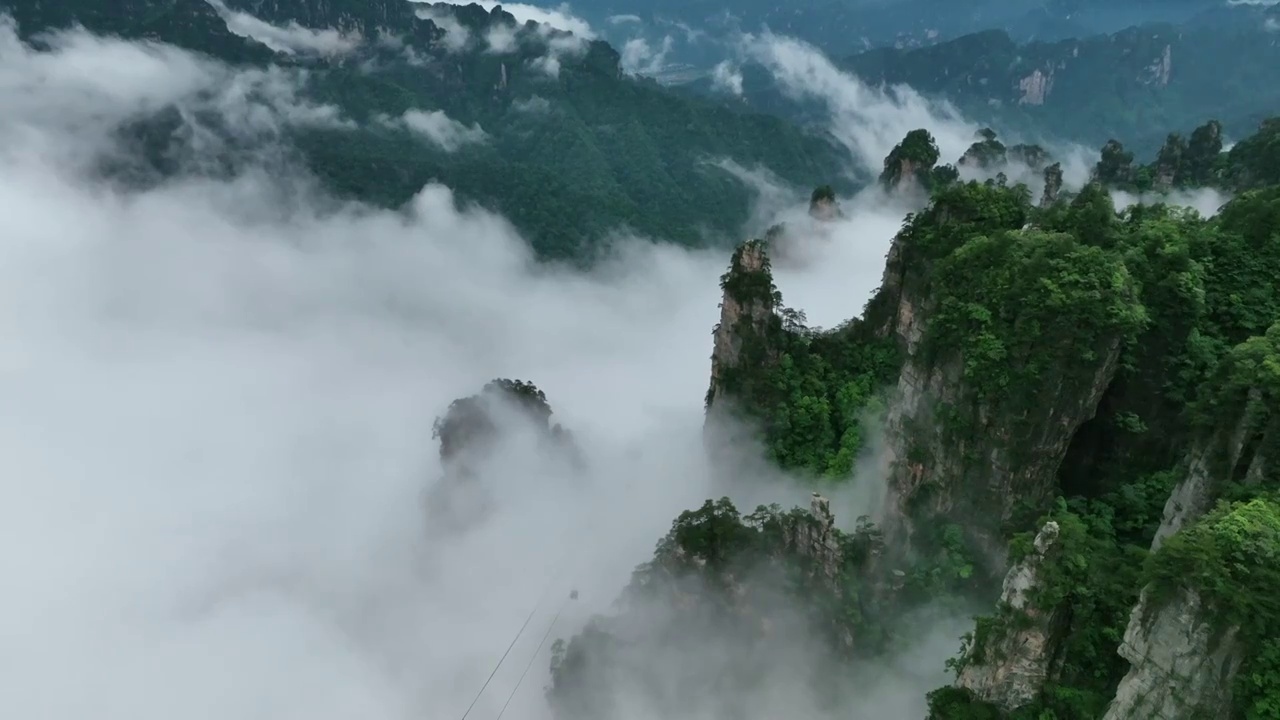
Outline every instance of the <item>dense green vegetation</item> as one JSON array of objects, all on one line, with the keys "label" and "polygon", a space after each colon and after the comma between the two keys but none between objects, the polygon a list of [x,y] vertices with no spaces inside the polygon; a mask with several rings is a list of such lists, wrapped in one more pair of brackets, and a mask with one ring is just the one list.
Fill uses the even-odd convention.
[{"label": "dense green vegetation", "polygon": [[[739,409],[762,425],[764,443],[772,459],[783,467],[837,480],[848,475],[866,440],[866,434],[883,406],[884,389],[896,374],[900,360],[894,343],[876,336],[857,318],[831,330],[807,328],[804,313],[784,307],[782,295],[773,283],[768,261],[758,270],[742,268],[741,254],[758,244],[768,250],[767,238],[740,246],[720,284],[727,296],[748,307],[758,304],[769,309],[771,320],[757,327],[750,316],[744,317],[734,331],[742,343],[741,364],[724,372],[722,390],[739,401]],[[819,188],[814,197],[820,199],[826,190]]]},{"label": "dense green vegetation", "polygon": [[[1030,704],[1009,712],[952,686],[930,693],[934,720],[1059,720],[1101,717],[1130,665],[1116,652],[1142,589],[1149,586],[1154,607],[1184,588],[1199,590],[1221,628],[1241,627],[1246,661],[1235,679],[1235,715],[1249,720],[1274,717],[1280,696],[1280,604],[1275,601],[1280,468],[1248,459],[1280,455],[1280,190],[1259,177],[1260,164],[1216,146],[1210,123],[1197,130],[1176,157],[1164,151],[1144,171],[1162,170],[1169,189],[1207,184],[1246,189],[1211,218],[1169,205],[1136,205],[1118,213],[1101,181],[1035,206],[1029,189],[997,177],[986,182],[932,181],[932,202],[906,219],[889,258],[885,286],[859,318],[829,332],[805,328],[803,314],[784,306],[766,262],[743,269],[743,252],[769,247],[767,238],[742,246],[721,283],[727,296],[747,308],[766,308],[765,320],[748,312],[737,330],[746,362],[724,377],[723,390],[761,424],[763,441],[776,463],[806,476],[845,479],[881,415],[904,361],[947,374],[956,398],[933,413],[948,447],[1002,448],[1013,464],[1034,462],[1018,453],[1044,435],[1048,399],[1096,394],[1096,413],[1073,434],[1063,460],[1048,469],[1053,488],[1047,498],[1021,487],[1020,507],[1004,525],[1011,563],[1027,555],[1036,529],[1053,519],[1060,531],[1031,592],[1034,606],[1048,612],[1052,654],[1046,681]],[[854,656],[873,656],[892,646],[900,614],[917,605],[967,597],[990,603],[994,587],[974,569],[984,561],[969,540],[969,526],[1004,501],[964,482],[983,475],[980,453],[949,470],[966,490],[949,515],[933,518],[912,538],[915,549],[901,573],[873,560],[848,566],[836,604],[856,620]],[[1168,540],[1154,556],[1148,553],[1171,489],[1186,476],[1188,453],[1225,433],[1240,437],[1243,461],[1211,465],[1216,510]],[[671,555],[672,542],[714,557],[780,557],[780,544],[760,543],[764,520],[742,520],[724,506],[701,533],[669,536],[658,556]],[[618,631],[596,626],[569,644],[581,654],[570,664],[562,646],[553,693],[568,703],[587,681],[598,696],[618,681],[586,670],[592,658],[646,657],[619,650]],[[979,619],[951,665],[998,660],[983,651],[991,639],[1031,621],[1022,612],[1002,607]],[[1133,182],[1133,163],[1122,148],[1107,147],[1099,166],[1129,167],[1127,174],[1096,173],[1114,186]],[[913,344],[903,344],[897,300],[909,295],[921,322]],[[994,135],[982,135],[968,155],[996,169],[1001,162]],[[751,676],[721,664],[703,670],[695,684]],[[1277,126],[1267,122],[1246,146],[1269,148]],[[935,154],[921,157],[920,177],[936,177]],[[933,139],[921,130],[904,142],[928,150]],[[640,622],[635,607],[605,623]],[[791,605],[808,614],[813,609],[796,593]],[[700,563],[681,570],[706,582]],[[864,521],[859,531],[874,539],[878,531]],[[659,622],[660,633],[681,631]]]},{"label": "dense green vegetation", "polygon": [[[1037,703],[1014,714],[1016,718],[1099,717],[1128,665],[1114,654],[1140,590],[1149,577],[1140,570],[1168,492],[1179,476],[1181,460],[1200,436],[1234,426],[1241,415],[1258,415],[1252,437],[1274,441],[1277,433],[1264,431],[1280,403],[1274,389],[1280,362],[1269,327],[1280,315],[1275,264],[1280,258],[1280,238],[1275,189],[1246,192],[1210,221],[1164,207],[1134,208],[1118,217],[1108,213],[1082,213],[1084,192],[1067,208],[1050,209],[1044,223],[1059,229],[1075,224],[1077,236],[1119,254],[1139,284],[1141,303],[1150,320],[1121,356],[1121,368],[1100,404],[1098,416],[1079,431],[1061,469],[1061,490],[1068,500],[1051,515],[1065,528],[1087,528],[1084,533],[1063,531],[1063,550],[1042,591],[1050,595],[1047,606],[1061,608],[1067,613],[1051,678]],[[1177,571],[1167,570],[1187,556],[1199,557],[1199,572],[1219,573],[1266,564],[1257,555],[1245,566],[1203,542],[1215,534],[1213,515],[1169,542],[1155,558],[1156,576],[1183,587],[1194,577],[1185,564]],[[963,692],[949,689],[933,695],[934,717],[941,719],[1000,717],[991,706],[972,705]],[[1253,478],[1249,487],[1229,482],[1239,470],[1216,468],[1219,493],[1242,499],[1280,485],[1275,477]],[[1242,682],[1252,683],[1245,698],[1270,697],[1280,689],[1280,676],[1245,671]],[[1280,620],[1279,608],[1257,606],[1256,619],[1264,624]],[[1275,638],[1274,626],[1257,629],[1259,638]],[[1267,639],[1249,657],[1266,658]],[[1262,700],[1242,699],[1240,707],[1261,707]],[[1270,717],[1243,710],[1240,717]]]},{"label": "dense green vegetation", "polygon": [[[104,12],[99,2],[40,3],[24,0],[7,4],[25,37],[78,21],[94,31],[170,42],[246,68],[271,64],[307,70],[304,99],[336,106],[356,127],[295,127],[289,132],[299,158],[333,192],[382,206],[398,208],[430,181],[444,182],[466,201],[479,202],[511,219],[542,255],[580,259],[613,232],[628,230],[689,245],[734,242],[748,219],[753,190],[717,164],[728,160],[748,169],[767,168],[785,181],[808,186],[816,178],[840,178],[850,158],[830,137],[801,130],[779,119],[669,92],[652,81],[622,75],[618,53],[602,42],[585,42],[538,25],[517,26],[511,14],[469,6],[437,5],[431,12],[447,15],[469,34],[471,44],[455,52],[440,25],[414,15],[415,4],[402,0],[324,2],[230,3],[258,13],[269,22],[359,31],[365,42],[350,54],[333,57],[274,54],[255,42],[233,35],[205,0],[133,0],[119,12]],[[411,111],[443,111],[461,135],[447,147],[397,121]],[[172,146],[179,126],[141,122],[138,133],[149,132],[152,164],[170,171],[182,169]],[[488,52],[487,36],[506,27],[513,36],[506,52]],[[245,161],[258,161],[256,153],[245,152]],[[169,122],[191,121],[174,113]]]}]

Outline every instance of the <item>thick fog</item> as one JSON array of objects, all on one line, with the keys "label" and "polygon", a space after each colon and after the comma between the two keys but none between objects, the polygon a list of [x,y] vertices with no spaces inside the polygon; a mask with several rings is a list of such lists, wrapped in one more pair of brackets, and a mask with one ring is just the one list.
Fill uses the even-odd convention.
[{"label": "thick fog", "polygon": [[[691,251],[640,238],[618,242],[610,257],[589,273],[536,264],[528,246],[502,217],[460,203],[445,186],[429,185],[400,213],[326,199],[302,173],[246,172],[228,180],[188,179],[130,192],[98,179],[97,168],[122,152],[113,130],[160,107],[176,106],[186,118],[192,163],[219,153],[221,140],[197,124],[212,111],[253,142],[271,143],[288,124],[351,125],[337,110],[301,100],[297,76],[283,71],[233,71],[176,49],[68,34],[36,53],[5,26],[0,31],[0,319],[5,353],[0,378],[0,563],[8,589],[0,606],[1,716],[50,719],[460,718],[515,637],[519,639],[469,716],[490,720],[530,666],[505,717],[545,717],[546,647],[538,644],[559,610],[550,638],[570,636],[591,612],[604,612],[677,513],[714,494],[701,433],[711,342],[729,250]],[[449,405],[497,376],[536,382],[584,450],[586,471],[569,475],[547,472],[533,450],[515,442],[487,466],[481,481],[496,506],[464,532],[435,533],[423,511],[422,498],[441,473],[431,424]],[[842,200],[847,219],[807,232],[807,189],[785,188],[767,196],[806,240],[804,260],[778,269],[785,300],[825,327],[857,314],[879,282],[886,250],[907,209],[873,192]],[[965,626],[952,618],[881,672],[846,717],[885,717],[920,709]],[[837,132],[876,138],[859,145],[868,164],[896,132],[923,124],[919,106],[886,104]],[[809,489],[761,467],[738,490],[751,501],[804,502]],[[836,503],[843,524],[872,508]]]}]

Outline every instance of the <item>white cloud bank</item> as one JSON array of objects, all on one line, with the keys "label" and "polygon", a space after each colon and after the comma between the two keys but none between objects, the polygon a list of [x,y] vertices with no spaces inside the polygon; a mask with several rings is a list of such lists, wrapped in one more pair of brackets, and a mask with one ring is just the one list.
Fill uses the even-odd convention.
[{"label": "white cloud bank", "polygon": [[[0,310],[0,395],[0,560],[8,589],[0,603],[0,665],[6,668],[3,717],[222,720],[229,717],[410,718],[460,716],[544,591],[548,597],[473,714],[493,718],[570,587],[581,591],[554,633],[567,636],[590,612],[604,610],[674,516],[714,492],[700,434],[710,339],[727,255],[633,242],[589,274],[538,265],[507,221],[459,206],[445,187],[427,186],[403,213],[377,210],[298,193],[290,179],[253,172],[225,181],[186,179],[138,193],[110,189],[88,173],[119,124],[162,106],[194,103],[258,134],[325,113],[296,99],[286,74],[236,74],[170,48],[65,35],[47,52],[33,52],[0,27]],[[467,534],[431,539],[419,501],[439,471],[430,423],[449,403],[496,376],[527,378],[546,390],[560,421],[578,436],[588,460],[582,477],[543,476],[526,455],[501,453],[481,480],[498,500],[494,514]],[[853,315],[878,282],[883,254],[901,215],[875,207],[846,224],[847,240],[817,247],[824,260],[780,278],[783,291],[820,319]],[[944,629],[915,667],[925,676],[879,679],[844,717],[859,720],[921,711],[922,691],[945,680],[940,659],[954,650],[956,628]],[[518,693],[508,718],[544,718],[545,655]]]},{"label": "white cloud bank", "polygon": [[743,92],[743,76],[741,72],[733,62],[728,59],[719,63],[713,68],[712,77],[713,87],[737,96],[741,96]]},{"label": "white cloud bank", "polygon": [[471,38],[469,30],[459,22],[452,13],[440,10],[430,6],[424,5],[415,10],[415,14],[418,18],[430,20],[445,32],[444,41],[445,48],[452,52],[460,52],[468,46]]},{"label": "white cloud bank", "polygon": [[466,145],[485,142],[489,137],[477,123],[469,127],[448,117],[446,113],[440,110],[423,111],[419,110],[408,110],[398,118],[380,117],[379,121],[386,125],[403,127],[414,133],[423,137],[447,152],[454,152]]},{"label": "white cloud bank", "polygon": [[[495,0],[442,0],[448,4],[463,5],[477,4],[488,12],[499,6],[515,18],[516,22],[522,25],[529,21],[566,31],[586,40],[596,39],[596,34],[587,21],[573,14],[569,5],[565,2],[551,9],[528,4],[499,2]],[[411,0],[418,3],[423,0]]]},{"label": "white cloud bank", "polygon": [[620,64],[624,71],[631,74],[654,75],[662,71],[666,64],[666,59],[673,47],[673,38],[669,35],[664,37],[661,46],[655,50],[644,38],[634,38],[626,42],[620,54]]},{"label": "white cloud bank", "polygon": [[293,21],[282,27],[264,21],[250,14],[230,9],[220,0],[206,0],[225,21],[229,30],[238,35],[258,41],[278,53],[290,54],[342,55],[358,49],[362,41],[360,35],[342,33],[334,29],[324,29],[320,30],[304,27]]},{"label": "white cloud bank", "polygon": [[[965,118],[951,105],[929,100],[908,86],[875,87],[836,67],[821,51],[799,40],[766,32],[760,35],[744,35],[737,46],[741,60],[758,63],[768,70],[781,91],[794,99],[819,103],[826,109],[828,131],[852,153],[863,180],[873,179],[882,171],[884,159],[909,131],[922,128],[932,133],[940,153],[939,163],[955,164],[974,141],[980,126]],[[1062,166],[1067,187],[1078,187],[1085,183],[1098,151],[1074,144],[1044,143],[1045,147]],[[741,93],[742,75],[732,60],[716,67],[712,82],[733,94]],[[1013,182],[1022,181],[1036,194],[1042,191],[1043,177],[1027,168],[1011,167],[1004,170]],[[1026,140],[1004,135],[1000,139],[1007,145]],[[981,177],[967,169],[961,170],[965,177]]]},{"label": "white cloud bank", "polygon": [[[7,672],[0,716],[74,720],[90,715],[146,720],[270,717],[411,719],[460,716],[532,610],[534,618],[473,713],[494,717],[532,661],[507,717],[544,719],[547,658],[534,652],[557,607],[577,588],[552,637],[567,637],[593,612],[604,611],[677,513],[721,492],[706,461],[701,432],[710,340],[727,252],[697,252],[632,240],[590,273],[540,265],[503,218],[457,204],[447,187],[429,185],[401,213],[350,205],[298,191],[294,179],[251,172],[226,181],[181,180],[143,192],[121,192],[92,179],[93,161],[112,151],[111,131],[138,116],[175,104],[190,118],[214,111],[245,134],[269,139],[290,123],[343,123],[335,109],[308,105],[296,95],[298,76],[278,71],[233,72],[174,49],[70,34],[54,38],[49,52],[32,52],[5,26],[0,36],[0,328],[0,395],[0,563],[10,590],[0,602],[0,663]],[[452,401],[500,375],[532,380],[547,392],[558,420],[578,436],[588,463],[580,476],[550,475],[520,446],[496,454],[480,480],[497,501],[492,515],[463,535],[432,533],[420,501],[440,472],[430,423]],[[730,168],[761,193],[761,227],[780,216],[806,240],[775,272],[785,300],[827,327],[858,313],[881,277],[885,252],[907,209],[873,191],[843,200],[847,220],[813,227],[804,212],[807,191],[781,187],[766,172]],[[930,127],[952,160],[971,142],[969,124],[935,114],[917,98],[875,92],[777,39],[780,48],[758,50],[796,91],[827,99],[838,134],[872,169],[908,129]],[[935,624],[916,650],[878,675],[855,675],[857,702],[839,710],[845,720],[922,716],[923,692],[948,680],[942,665],[969,622]],[[735,488],[753,501],[803,502],[808,488],[778,486],[759,468]],[[836,506],[844,524],[869,509],[863,477]],[[785,662],[765,687],[795,691]],[[453,128],[448,117],[423,112],[427,129]],[[625,711],[621,720],[657,720]]]},{"label": "white cloud bank", "polygon": [[832,117],[832,133],[852,151],[864,167],[879,170],[883,160],[897,143],[911,130],[924,127],[934,134],[944,162],[955,162],[971,144],[978,126],[965,120],[952,108],[932,103],[908,87],[875,88],[836,68],[827,57],[811,46],[798,40],[766,33],[759,36],[744,36],[743,49],[747,57],[759,63],[772,73],[783,90],[795,97],[818,100],[826,103]]}]

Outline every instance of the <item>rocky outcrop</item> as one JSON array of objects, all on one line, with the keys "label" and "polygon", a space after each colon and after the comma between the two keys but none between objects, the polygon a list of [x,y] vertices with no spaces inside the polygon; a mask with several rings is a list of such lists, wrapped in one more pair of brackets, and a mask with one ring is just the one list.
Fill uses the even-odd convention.
[{"label": "rocky outcrop", "polygon": [[455,400],[433,426],[433,438],[439,441],[439,455],[443,474],[430,488],[426,497],[426,510],[433,529],[458,530],[487,515],[493,500],[483,482],[485,467],[505,450],[522,456],[521,466],[531,475],[569,472],[582,467],[583,459],[570,433],[551,419],[553,413],[544,393],[531,383],[518,380],[498,379],[487,384],[479,394]]},{"label": "rocky outcrop", "polygon": [[1041,581],[1042,569],[1058,538],[1059,526],[1051,521],[1044,525],[1035,538],[1032,551],[1010,569],[1004,580],[998,613],[994,621],[981,624],[961,661],[961,669],[954,686],[970,691],[973,697],[1007,711],[1012,711],[1032,701],[1040,691],[1048,675],[1053,653],[1053,637],[1056,608],[1040,608],[1036,602],[1036,591]]},{"label": "rocky outcrop", "polygon": [[809,214],[812,218],[824,222],[832,221],[844,216],[834,191],[830,186],[823,186],[814,190],[811,196],[809,208]]},{"label": "rocky outcrop", "polygon": [[1022,78],[1017,85],[1021,95],[1018,100],[1019,104],[1038,106],[1043,105],[1050,95],[1054,82],[1053,70],[1049,68],[1048,73],[1037,68],[1029,75]]},{"label": "rocky outcrop", "polygon": [[[842,575],[846,559],[840,544],[840,535],[835,526],[835,519],[828,499],[814,492],[812,497],[810,511],[805,514],[793,514],[784,521],[782,552],[805,559],[808,570],[809,579],[834,597],[843,597],[846,592]],[[854,636],[850,625],[838,623],[831,628],[835,638],[843,649],[852,650],[854,643]]]},{"label": "rocky outcrop", "polygon": [[965,152],[958,161],[958,166],[982,169],[988,169],[1004,166],[1007,161],[1007,149],[1004,144],[998,141],[996,133],[988,127],[978,131],[976,140]]},{"label": "rocky outcrop", "polygon": [[1132,153],[1125,150],[1123,144],[1113,139],[1104,144],[1101,150],[1099,162],[1095,164],[1092,174],[1092,179],[1108,186],[1123,186],[1131,182],[1135,173],[1132,163],[1134,157]]},{"label": "rocky outcrop", "polygon": [[1171,189],[1178,180],[1187,150],[1187,146],[1180,134],[1172,133],[1168,137],[1158,154],[1154,169],[1153,185],[1156,190],[1163,191]]},{"label": "rocky outcrop", "polygon": [[1146,720],[1150,718],[1204,718],[1208,720],[1227,720],[1232,717],[1231,684],[1244,656],[1235,628],[1221,629],[1213,626],[1197,592],[1188,588],[1159,608],[1152,608],[1149,588],[1134,608],[1119,653],[1133,665],[1121,682],[1103,720]]},{"label": "rocky outcrop", "polygon": [[1142,80],[1147,84],[1162,87],[1168,86],[1172,72],[1172,49],[1170,45],[1165,45],[1159,57],[1152,62],[1146,69],[1146,77]]},{"label": "rocky outcrop", "polygon": [[1044,183],[1043,190],[1039,204],[1043,209],[1051,206],[1056,202],[1060,195],[1063,182],[1063,172],[1060,163],[1055,162],[1044,169]]},{"label": "rocky outcrop", "polygon": [[879,181],[886,190],[911,190],[929,187],[932,173],[940,157],[940,153],[934,138],[926,129],[911,130],[897,146],[886,156]]},{"label": "rocky outcrop", "polygon": [[784,545],[800,555],[809,558],[813,561],[811,576],[820,578],[834,590],[838,590],[837,582],[842,562],[842,552],[840,548],[835,526],[835,518],[830,509],[830,500],[814,492],[812,496],[810,511],[808,515],[789,525],[784,532]]},{"label": "rocky outcrop", "polygon": [[552,646],[550,700],[554,716],[562,720],[596,720],[636,713],[636,717],[742,717],[755,703],[780,693],[804,701],[789,692],[817,693],[845,681],[844,664],[855,652],[855,632],[862,622],[852,580],[870,541],[863,534],[838,531],[826,499],[815,494],[808,509],[761,508],[747,517],[740,514],[728,498],[706,501],[701,508],[680,514],[650,560],[640,565],[610,614],[593,617],[575,637]]},{"label": "rocky outcrop", "polygon": [[713,353],[711,359],[711,382],[706,398],[706,405],[709,411],[717,401],[731,397],[741,390],[747,373],[754,374],[777,361],[777,351],[772,345],[773,336],[780,330],[780,321],[775,312],[781,297],[773,284],[767,242],[754,240],[740,246],[733,255],[728,272],[721,278],[722,296],[720,321],[713,332]]}]

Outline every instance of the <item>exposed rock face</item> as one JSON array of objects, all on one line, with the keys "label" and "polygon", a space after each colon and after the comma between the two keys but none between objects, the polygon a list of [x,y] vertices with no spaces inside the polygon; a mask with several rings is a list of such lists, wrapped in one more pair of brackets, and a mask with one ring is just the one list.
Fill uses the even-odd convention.
[{"label": "exposed rock face", "polygon": [[[810,577],[835,597],[843,596],[846,588],[842,587],[841,574],[845,559],[835,526],[835,518],[830,509],[829,500],[815,492],[812,497],[810,511],[807,515],[793,517],[784,529],[784,548],[810,561]],[[844,649],[852,649],[854,642],[852,630],[847,624],[832,628]]]},{"label": "exposed rock face", "polygon": [[[1091,381],[1081,389],[1060,383],[1043,388],[1040,409],[1030,417],[1012,417],[991,411],[968,387],[960,359],[931,365],[916,350],[926,328],[924,302],[907,286],[900,294],[894,310],[896,329],[910,356],[902,368],[895,395],[886,414],[886,447],[881,459],[887,480],[886,505],[881,523],[891,546],[908,546],[917,519],[947,517],[965,519],[970,539],[983,550],[986,569],[1002,572],[1006,550],[997,528],[1010,517],[1020,503],[1040,504],[1047,500],[1055,487],[1057,470],[1078,427],[1095,415],[1098,403],[1116,371],[1121,347],[1117,338],[1098,348]],[[950,407],[979,430],[960,442],[947,436],[947,423],[938,410]],[[1006,440],[1015,435],[1025,440],[1012,444]]]},{"label": "exposed rock face", "polygon": [[1172,66],[1172,52],[1170,44],[1165,46],[1161,54],[1151,65],[1147,67],[1147,77],[1144,79],[1147,84],[1163,87],[1167,86],[1171,78]]},{"label": "exposed rock face", "polygon": [[1146,720],[1150,718],[1202,718],[1226,720],[1232,716],[1231,683],[1242,661],[1241,647],[1234,628],[1219,633],[1206,620],[1207,614],[1198,593],[1189,589],[1159,609],[1151,609],[1149,593],[1145,589],[1139,604],[1134,608],[1119,653],[1133,665],[1130,671],[1122,680],[1103,720]]},{"label": "exposed rock face", "polygon": [[1063,183],[1063,174],[1060,163],[1054,163],[1044,169],[1044,187],[1040,202],[1041,208],[1046,208],[1054,204],[1060,195],[1061,190]]},{"label": "exposed rock face", "polygon": [[1155,168],[1154,187],[1158,190],[1168,190],[1178,181],[1187,151],[1187,144],[1178,133],[1174,133],[1169,135],[1158,155]]},{"label": "exposed rock face", "polygon": [[776,362],[776,355],[768,346],[768,340],[780,322],[775,314],[778,295],[772,284],[771,267],[765,242],[753,240],[742,245],[734,253],[729,270],[722,278],[721,319],[714,332],[710,388],[705,401],[709,410],[718,399],[731,395],[731,375],[737,368],[748,367],[754,371],[766,364]]},{"label": "exposed rock face", "polygon": [[596,720],[623,716],[733,718],[763,707],[762,716],[787,716],[799,704],[807,717],[807,693],[820,694],[845,677],[833,671],[852,655],[857,599],[840,578],[856,570],[861,537],[837,531],[825,497],[813,496],[810,510],[770,508],[742,517],[727,497],[682,514],[657,546],[652,560],[639,566],[610,614],[594,616],[573,639],[552,645],[550,705],[559,720]]},{"label": "exposed rock face", "polygon": [[923,332],[923,319],[919,312],[918,301],[914,294],[907,292],[907,287],[918,280],[917,273],[910,273],[906,261],[907,250],[906,243],[895,238],[887,254],[879,292],[873,301],[888,304],[889,308],[883,308],[877,333],[882,336],[897,335],[903,343],[908,354],[914,352]]},{"label": "exposed rock face", "polygon": [[[1117,370],[1122,343],[1131,333],[1138,308],[1135,287],[1114,287],[1105,291],[1126,306],[1116,306],[1115,318],[1127,313],[1131,318],[1120,323],[1104,322],[1078,336],[1090,346],[1086,355],[1074,347],[1055,350],[1055,365],[1018,386],[995,391],[969,369],[971,361],[953,339],[932,343],[932,319],[939,311],[933,263],[958,257],[946,243],[967,243],[964,226],[983,210],[962,192],[940,194],[932,207],[916,215],[891,246],[880,291],[867,307],[867,321],[880,332],[897,340],[906,357],[886,410],[881,473],[886,479],[885,504],[877,519],[894,554],[917,546],[913,539],[917,527],[947,522],[961,526],[980,573],[994,580],[1006,573],[1006,532],[1015,515],[1046,507],[1057,488],[1057,471],[1078,428],[1096,414],[1098,403]],[[1007,300],[983,300],[998,305],[986,309],[1005,316],[1001,347],[1014,346],[1013,329],[1024,311],[1007,305]],[[1005,215],[1011,243],[1033,243],[1041,247],[1052,238],[1021,235],[1025,216]],[[966,293],[958,280],[952,280],[952,298]],[[1002,232],[984,217],[983,234]],[[1071,245],[1061,243],[1054,252],[1074,253]],[[1092,299],[1081,296],[1072,302],[1090,303]]]},{"label": "exposed rock face", "polygon": [[1196,444],[1187,459],[1184,477],[1174,489],[1166,503],[1161,523],[1153,540],[1152,551],[1156,551],[1166,539],[1198,519],[1210,510],[1218,490],[1224,482],[1233,479],[1249,484],[1260,484],[1268,468],[1268,460],[1265,449],[1271,446],[1280,433],[1276,419],[1270,418],[1271,410],[1265,406],[1261,389],[1249,390],[1248,398],[1235,422],[1207,436]]},{"label": "exposed rock face", "polygon": [[930,173],[934,170],[940,155],[935,139],[926,129],[911,130],[897,146],[886,156],[879,180],[882,186],[889,190],[913,191],[928,185]]},{"label": "exposed rock face", "polygon": [[1054,79],[1052,68],[1047,73],[1037,69],[1019,81],[1018,88],[1022,93],[1019,99],[1019,104],[1038,106],[1043,105],[1051,93]]},{"label": "exposed rock face", "polygon": [[1047,555],[1055,545],[1060,530],[1056,522],[1047,522],[1035,537],[1033,551],[1010,569],[1004,581],[997,617],[1005,621],[992,631],[990,637],[975,639],[963,660],[963,668],[956,681],[956,687],[967,689],[978,699],[995,705],[1006,711],[1012,711],[1032,701],[1040,691],[1047,677],[1053,652],[1054,608],[1039,608],[1033,597]]},{"label": "exposed rock face", "polygon": [[840,570],[842,556],[835,530],[835,519],[830,509],[829,500],[815,492],[812,497],[810,513],[804,522],[797,522],[786,530],[787,544],[799,554],[811,558],[814,562],[815,573],[819,574],[829,582],[835,582]]}]

